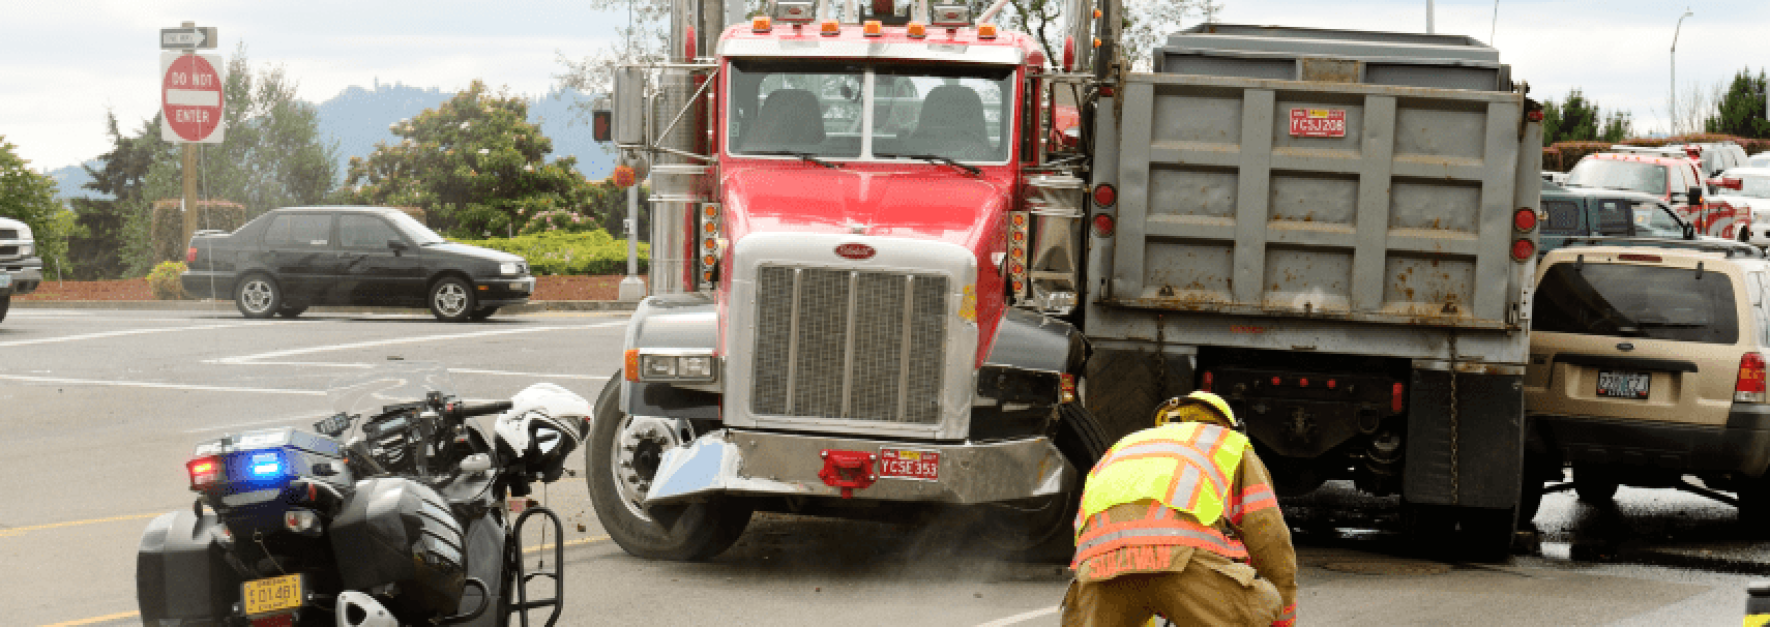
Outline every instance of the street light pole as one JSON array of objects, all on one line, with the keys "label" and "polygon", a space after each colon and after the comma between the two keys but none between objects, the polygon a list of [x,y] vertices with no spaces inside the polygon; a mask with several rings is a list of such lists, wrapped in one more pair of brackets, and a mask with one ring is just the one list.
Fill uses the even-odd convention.
[{"label": "street light pole", "polygon": [[1672,135],[1677,135],[1678,121],[1675,70],[1675,54],[1678,35],[1681,30],[1681,24],[1684,19],[1693,16],[1693,12],[1687,7],[1686,11],[1680,16],[1675,29],[1670,58],[1671,68],[1670,74],[1671,78],[1671,106],[1669,127]]},{"label": "street light pole", "polygon": [[1434,0],[1427,0],[1426,5],[1427,10],[1426,21],[1426,30],[1427,34],[1435,34],[1434,15]]}]

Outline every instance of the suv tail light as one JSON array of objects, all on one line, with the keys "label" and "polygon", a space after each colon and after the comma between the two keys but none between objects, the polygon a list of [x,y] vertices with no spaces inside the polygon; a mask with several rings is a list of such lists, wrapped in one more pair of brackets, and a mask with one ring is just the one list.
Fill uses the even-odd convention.
[{"label": "suv tail light", "polygon": [[193,246],[187,249],[186,262],[189,263],[195,263],[198,253],[198,249]]},{"label": "suv tail light", "polygon": [[1748,403],[1766,403],[1766,361],[1762,353],[1745,353],[1740,361],[1736,383],[1734,401]]}]

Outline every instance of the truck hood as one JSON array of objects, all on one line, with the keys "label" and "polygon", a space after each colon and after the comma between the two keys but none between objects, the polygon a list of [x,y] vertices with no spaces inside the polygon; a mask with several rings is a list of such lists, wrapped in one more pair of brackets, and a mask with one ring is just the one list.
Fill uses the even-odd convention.
[{"label": "truck hood", "polygon": [[944,167],[902,171],[863,170],[855,167],[833,170],[809,164],[803,166],[745,168],[732,172],[723,180],[731,238],[734,242],[751,232],[856,233],[943,241],[963,246],[982,255],[991,235],[1001,228],[999,217],[1009,199],[1009,182],[988,176],[973,177]]}]

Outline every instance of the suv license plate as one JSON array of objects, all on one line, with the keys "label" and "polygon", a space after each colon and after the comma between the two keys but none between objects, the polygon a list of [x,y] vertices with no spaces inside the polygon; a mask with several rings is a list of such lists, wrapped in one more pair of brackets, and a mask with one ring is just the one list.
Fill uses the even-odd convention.
[{"label": "suv license plate", "polygon": [[884,478],[893,478],[932,481],[938,481],[940,453],[936,451],[881,448],[879,454],[879,477]]},{"label": "suv license plate", "polygon": [[303,594],[301,575],[293,575],[249,581],[242,584],[242,593],[244,612],[248,617],[301,607]]},{"label": "suv license plate", "polygon": [[1651,377],[1649,373],[1609,371],[1599,371],[1597,387],[1597,396],[1604,397],[1624,398],[1642,400],[1649,398]]}]

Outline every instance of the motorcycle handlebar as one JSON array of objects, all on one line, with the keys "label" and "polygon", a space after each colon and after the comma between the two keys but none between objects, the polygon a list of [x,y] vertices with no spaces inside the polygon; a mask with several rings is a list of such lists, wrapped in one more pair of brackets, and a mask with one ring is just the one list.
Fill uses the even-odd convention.
[{"label": "motorcycle handlebar", "polygon": [[511,409],[514,405],[509,401],[497,401],[478,405],[463,403],[456,406],[456,416],[465,417],[497,414]]}]

